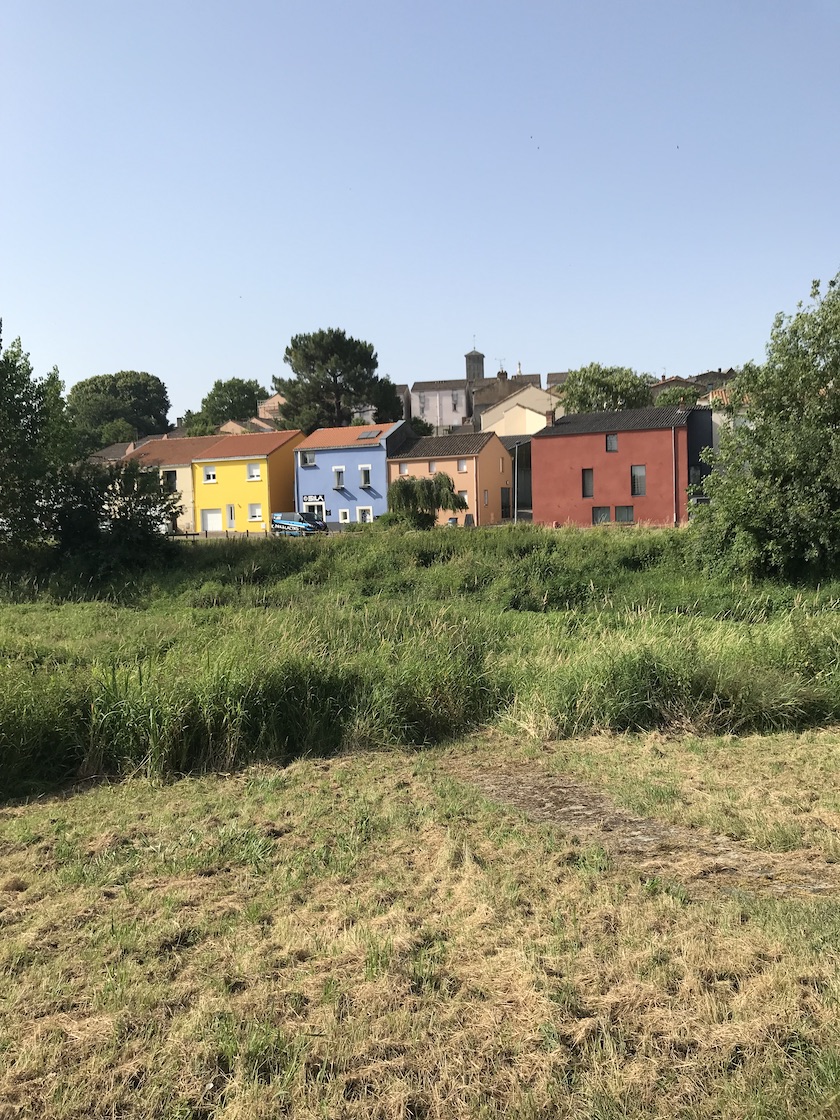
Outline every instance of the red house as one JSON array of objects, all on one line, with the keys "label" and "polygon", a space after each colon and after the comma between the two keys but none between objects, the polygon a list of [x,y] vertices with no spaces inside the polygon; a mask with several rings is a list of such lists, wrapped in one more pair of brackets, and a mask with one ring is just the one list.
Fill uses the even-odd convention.
[{"label": "red house", "polygon": [[712,444],[711,409],[654,408],[566,415],[532,436],[533,521],[538,523],[590,525],[610,522],[673,525],[687,521],[688,514],[688,486],[699,483],[710,469],[700,460],[702,449]]}]

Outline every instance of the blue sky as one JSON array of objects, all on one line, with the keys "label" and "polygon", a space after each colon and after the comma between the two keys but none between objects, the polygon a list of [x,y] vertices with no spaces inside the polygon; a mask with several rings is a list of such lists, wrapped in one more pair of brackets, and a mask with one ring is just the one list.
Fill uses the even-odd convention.
[{"label": "blue sky", "polygon": [[397,382],[464,375],[464,354],[474,345],[487,356],[487,369],[547,373],[595,361],[681,375],[762,358],[774,315],[807,298],[813,277],[831,278],[840,267],[837,214],[840,5],[834,0],[519,0],[380,0],[291,2],[260,0],[4,0],[0,6],[0,135],[4,149],[0,191],[0,307],[6,343],[20,335],[39,373],[57,365],[66,384],[122,369],[148,370],[166,382],[175,414],[197,407],[216,378],[285,376],[283,352],[293,334],[335,326],[376,346],[382,371]]}]

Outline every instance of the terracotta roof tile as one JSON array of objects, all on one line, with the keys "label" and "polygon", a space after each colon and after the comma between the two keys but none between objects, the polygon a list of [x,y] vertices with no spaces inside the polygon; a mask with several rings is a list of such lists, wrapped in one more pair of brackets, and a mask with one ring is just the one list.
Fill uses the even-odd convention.
[{"label": "terracotta roof tile", "polygon": [[270,433],[252,433],[236,435],[228,435],[221,438],[217,447],[212,449],[217,453],[211,456],[209,450],[200,456],[201,460],[214,459],[242,459],[252,457],[263,457],[275,451],[300,434],[298,429],[288,431],[277,431]]},{"label": "terracotta roof tile", "polygon": [[318,429],[299,444],[297,449],[304,450],[323,448],[337,448],[355,446],[377,446],[404,421],[397,421],[382,424],[358,425]]},{"label": "terracotta roof tile", "polygon": [[201,437],[187,437],[172,439],[159,439],[144,444],[126,456],[128,460],[135,460],[146,466],[178,466],[191,464],[193,459],[206,453],[214,445],[230,438],[225,436],[214,435]]}]

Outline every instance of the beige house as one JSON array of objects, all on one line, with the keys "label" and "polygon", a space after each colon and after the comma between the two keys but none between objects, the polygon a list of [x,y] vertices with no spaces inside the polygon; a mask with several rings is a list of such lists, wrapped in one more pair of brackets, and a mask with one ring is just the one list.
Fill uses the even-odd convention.
[{"label": "beige house", "polygon": [[512,457],[494,432],[481,432],[422,437],[404,445],[399,452],[388,459],[388,476],[389,484],[403,477],[420,478],[443,472],[452,478],[455,490],[467,503],[467,510],[456,514],[440,510],[437,523],[445,525],[454,517],[459,524],[498,524],[511,513]]},{"label": "beige house", "polygon": [[195,524],[195,497],[192,466],[193,460],[207,455],[211,448],[226,441],[227,436],[211,436],[153,439],[125,455],[126,461],[138,461],[144,469],[158,469],[167,490],[181,494],[182,511],[172,529],[181,532],[192,532]]},{"label": "beige house", "polygon": [[494,431],[499,436],[521,435],[532,434],[543,429],[546,425],[546,412],[553,412],[557,415],[563,415],[562,406],[558,406],[557,395],[534,385],[527,385],[512,395],[485,409],[480,413],[481,431]]}]

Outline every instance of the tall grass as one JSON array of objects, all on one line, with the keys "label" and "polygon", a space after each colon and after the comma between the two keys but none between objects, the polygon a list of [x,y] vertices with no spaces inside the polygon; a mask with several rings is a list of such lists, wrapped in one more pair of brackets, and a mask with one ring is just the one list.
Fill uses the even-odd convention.
[{"label": "tall grass", "polygon": [[41,580],[37,594],[19,573],[4,585],[5,605],[0,601],[0,789],[8,793],[81,774],[141,771],[154,776],[212,767],[231,768],[255,759],[284,759],[356,746],[433,743],[485,722],[540,736],[566,736],[602,729],[682,728],[708,732],[791,729],[840,720],[840,621],[837,589],[710,582],[692,566],[684,532],[554,532],[527,526],[482,532],[360,533],[319,541],[234,542],[185,548],[175,563],[118,585],[66,585],[67,571]]}]

